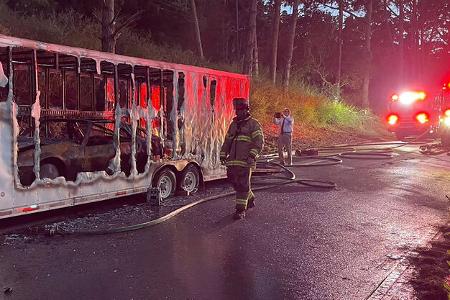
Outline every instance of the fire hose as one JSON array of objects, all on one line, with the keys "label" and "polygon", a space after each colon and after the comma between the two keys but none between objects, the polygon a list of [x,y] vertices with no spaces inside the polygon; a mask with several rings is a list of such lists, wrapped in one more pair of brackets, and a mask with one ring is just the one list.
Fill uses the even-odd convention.
[{"label": "fire hose", "polygon": [[[255,192],[267,190],[290,184],[299,184],[304,186],[325,189],[333,189],[337,186],[334,182],[308,179],[297,179],[291,168],[329,166],[341,164],[342,158],[349,159],[367,159],[371,160],[390,159],[394,157],[393,150],[408,145],[423,145],[415,140],[410,142],[391,142],[369,143],[352,144],[337,146],[318,148],[314,150],[315,154],[302,156],[300,151],[295,159],[301,161],[290,166],[284,166],[274,162],[275,154],[264,155],[259,161],[257,165],[261,172],[256,172],[254,178],[258,178],[261,174],[266,175],[272,175],[272,178],[280,181],[276,183],[253,188]],[[203,203],[228,197],[234,196],[235,192],[227,192],[198,200],[183,206],[159,218],[141,223],[127,226],[96,230],[85,230],[81,231],[71,230],[62,230],[57,227],[49,230],[48,234],[52,235],[56,234],[61,235],[104,235],[108,234],[128,232],[151,227],[160,224],[193,207]],[[389,146],[384,148],[374,148],[381,146]],[[274,176],[280,174],[281,172],[285,176]],[[361,150],[359,147],[370,147]],[[257,184],[259,179],[256,179]]]},{"label": "fire hose", "polygon": [[[236,192],[227,192],[198,200],[183,206],[163,216],[156,219],[141,223],[132,225],[98,230],[85,230],[81,231],[73,230],[63,230],[57,227],[50,228],[47,233],[50,235],[82,235],[86,236],[93,235],[103,235],[115,233],[128,232],[151,227],[164,222],[172,218],[186,210],[203,203],[214,200],[222,199],[228,197],[234,196]],[[277,188],[284,185],[293,184],[298,184],[309,187],[314,187],[324,189],[333,189],[337,186],[334,182],[308,179],[296,179],[295,173],[285,167],[272,161],[264,160],[258,163],[274,166],[280,169],[280,173],[284,173],[285,177],[277,177],[283,180],[274,184],[257,187],[252,189],[255,192]]]}]

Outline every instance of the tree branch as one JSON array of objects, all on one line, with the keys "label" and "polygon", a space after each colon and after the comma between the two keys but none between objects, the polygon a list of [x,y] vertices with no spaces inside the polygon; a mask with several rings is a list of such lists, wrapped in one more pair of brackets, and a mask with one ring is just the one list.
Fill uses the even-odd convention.
[{"label": "tree branch", "polygon": [[110,24],[110,25],[114,24],[117,20],[122,11],[122,7],[119,7],[119,8],[113,19]]},{"label": "tree branch", "polygon": [[115,37],[122,31],[128,27],[134,22],[138,19],[143,12],[143,10],[140,10],[126,19],[114,32],[113,35],[113,37]]},{"label": "tree branch", "polygon": [[445,33],[442,33],[438,27],[437,32],[437,33],[440,37],[441,38],[441,42],[442,42],[446,45],[448,45],[448,42],[445,37]]},{"label": "tree branch", "polygon": [[102,21],[95,12],[92,12],[92,15],[97,22],[102,23]]},{"label": "tree branch", "polygon": [[[356,18],[361,18],[361,17],[352,12],[345,9],[343,9],[344,12]],[[336,10],[339,10],[339,7],[336,7],[323,3],[320,4],[328,8]]]},{"label": "tree branch", "polygon": [[396,13],[395,12],[389,5],[388,3],[386,6],[386,7],[391,13],[392,14],[397,17],[398,17],[400,16]]}]

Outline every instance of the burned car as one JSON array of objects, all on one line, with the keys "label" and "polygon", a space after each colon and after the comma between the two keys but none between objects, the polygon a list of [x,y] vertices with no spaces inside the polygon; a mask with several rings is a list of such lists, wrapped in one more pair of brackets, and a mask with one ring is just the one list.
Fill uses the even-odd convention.
[{"label": "burned car", "polygon": [[[52,179],[62,176],[68,181],[75,181],[79,172],[88,172],[104,171],[111,176],[114,172],[111,162],[116,153],[114,142],[114,121],[106,120],[55,119],[43,119],[40,125],[40,145],[41,149],[40,160],[40,177]],[[20,132],[18,139],[18,163],[19,177],[22,185],[29,186],[35,179],[33,168],[34,164],[34,140],[30,132]],[[120,129],[121,170],[128,176],[131,172],[132,135],[131,125],[125,122],[121,122]],[[143,173],[147,162],[146,132],[142,128],[137,128],[136,141],[136,167],[139,173]]]}]

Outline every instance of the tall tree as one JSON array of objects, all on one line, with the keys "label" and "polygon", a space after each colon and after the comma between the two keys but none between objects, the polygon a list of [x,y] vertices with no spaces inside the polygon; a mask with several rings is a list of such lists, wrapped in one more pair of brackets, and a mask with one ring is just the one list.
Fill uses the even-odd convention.
[{"label": "tall tree", "polygon": [[239,0],[235,0],[235,14],[236,22],[235,26],[236,30],[236,48],[235,46],[236,60],[238,61],[241,59],[240,54],[240,48],[241,50],[240,43],[240,34],[239,36],[240,27],[239,16],[240,18],[239,9]]},{"label": "tall tree", "polygon": [[400,70],[399,74],[399,84],[400,88],[404,83],[405,77],[405,48],[404,35],[405,31],[404,26],[404,4],[403,0],[398,0],[399,20],[399,52],[399,61],[400,65],[399,70]]},{"label": "tall tree", "polygon": [[291,73],[291,68],[293,56],[295,39],[296,35],[296,31],[299,9],[299,0],[294,0],[293,3],[293,10],[291,18],[289,34],[288,40],[287,51],[286,63],[284,76],[283,81],[283,86],[285,90],[287,90],[289,86],[290,77]]},{"label": "tall tree", "polygon": [[365,8],[366,12],[366,22],[365,43],[366,61],[367,61],[364,72],[363,84],[362,89],[362,107],[369,108],[369,89],[371,73],[372,61],[372,24],[373,4],[373,0],[366,0]]},{"label": "tall tree", "polygon": [[277,65],[278,47],[279,27],[280,21],[280,14],[281,0],[275,0],[274,5],[273,21],[272,30],[272,47],[271,51],[270,74],[273,85],[277,82],[276,81]]},{"label": "tall tree", "polygon": [[101,37],[102,51],[116,53],[116,45],[117,41],[120,36],[125,30],[130,29],[131,25],[137,21],[140,17],[144,10],[139,10],[127,16],[122,16],[122,7],[119,7],[116,12],[115,1],[113,0],[99,0],[101,3],[101,18],[98,17],[94,11],[92,15],[101,25],[102,32]]},{"label": "tall tree", "polygon": [[257,33],[255,29],[254,34],[254,42],[253,61],[253,71],[255,76],[258,77],[259,77],[259,57],[258,42]]},{"label": "tall tree", "polygon": [[196,37],[197,47],[198,52],[202,60],[204,59],[203,47],[201,37],[199,23],[197,12],[197,10],[195,0],[191,0],[191,5],[193,22],[194,24]]},{"label": "tall tree", "polygon": [[101,38],[102,46],[102,51],[116,53],[116,41],[115,30],[116,24],[114,0],[102,0],[102,17],[101,21],[102,31],[102,40]]},{"label": "tall tree", "polygon": [[339,0],[338,3],[339,12],[338,17],[339,18],[338,23],[338,63],[337,78],[337,82],[336,86],[337,90],[337,95],[339,99],[340,96],[342,69],[342,64],[343,36],[343,32],[344,10],[344,5],[343,0]]},{"label": "tall tree", "polygon": [[245,74],[252,75],[252,70],[254,58],[254,53],[256,38],[256,28],[257,6],[257,0],[251,0],[251,4],[249,14],[249,19],[248,34],[247,41],[248,41],[245,54],[243,70]]}]

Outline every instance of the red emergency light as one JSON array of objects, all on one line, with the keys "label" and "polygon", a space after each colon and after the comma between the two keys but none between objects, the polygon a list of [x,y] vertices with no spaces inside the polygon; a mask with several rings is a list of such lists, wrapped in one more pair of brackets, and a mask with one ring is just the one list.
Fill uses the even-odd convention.
[{"label": "red emergency light", "polygon": [[399,119],[398,115],[394,114],[390,114],[387,118],[387,121],[389,125],[396,125],[398,123]]},{"label": "red emergency light", "polygon": [[420,124],[424,124],[428,122],[429,122],[429,115],[427,113],[423,112],[416,114],[416,119]]}]

